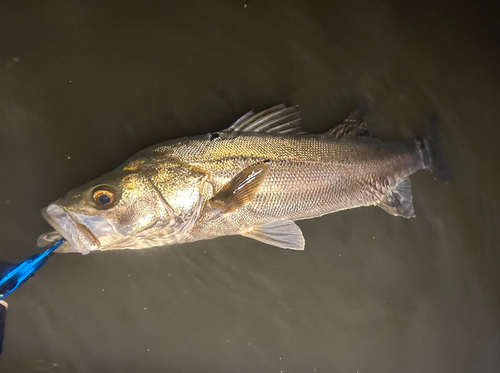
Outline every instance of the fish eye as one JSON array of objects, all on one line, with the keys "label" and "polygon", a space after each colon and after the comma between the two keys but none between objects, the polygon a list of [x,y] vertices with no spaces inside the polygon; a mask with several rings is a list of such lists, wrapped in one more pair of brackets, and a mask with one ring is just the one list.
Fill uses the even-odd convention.
[{"label": "fish eye", "polygon": [[96,188],[95,188],[92,193],[92,198],[94,203],[99,207],[105,209],[112,207],[115,204],[116,200],[116,194],[112,191],[107,188],[101,186]]}]

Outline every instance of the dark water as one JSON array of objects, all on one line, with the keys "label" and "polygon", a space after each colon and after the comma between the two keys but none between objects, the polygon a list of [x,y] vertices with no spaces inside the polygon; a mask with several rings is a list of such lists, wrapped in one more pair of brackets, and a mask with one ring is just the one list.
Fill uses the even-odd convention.
[{"label": "dark water", "polygon": [[362,101],[371,108],[367,120],[375,136],[385,139],[402,139],[423,134],[429,114],[438,114],[445,146],[456,175],[452,184],[438,183],[430,173],[422,172],[412,176],[417,219],[395,218],[376,208],[362,208],[299,223],[308,244],[304,253],[281,250],[245,238],[234,237],[136,252],[126,251],[54,256],[36,277],[10,297],[4,355],[0,360],[0,372],[404,372],[498,372],[500,368],[500,212],[499,182],[500,136],[500,33],[498,8],[484,2],[405,3],[398,1],[249,1],[246,8],[243,1],[121,2],[23,2],[2,0],[0,6],[0,259],[16,262],[34,254],[36,237],[51,228],[40,218],[40,209],[69,190],[109,170],[140,149],[168,139],[222,129],[250,108],[261,109],[282,102],[301,105],[306,131],[327,131]]}]

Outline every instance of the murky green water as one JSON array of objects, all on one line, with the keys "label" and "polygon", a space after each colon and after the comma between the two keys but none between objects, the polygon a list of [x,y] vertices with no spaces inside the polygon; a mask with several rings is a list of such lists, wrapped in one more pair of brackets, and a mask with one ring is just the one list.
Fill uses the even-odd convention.
[{"label": "murky green water", "polygon": [[222,129],[251,108],[260,109],[282,102],[301,105],[305,130],[322,133],[333,126],[362,101],[372,110],[366,118],[374,135],[384,139],[402,139],[423,134],[429,114],[436,113],[456,179],[450,184],[441,184],[429,173],[421,172],[412,177],[417,219],[395,218],[376,208],[363,208],[298,223],[306,239],[306,252],[283,251],[240,236],[137,252],[117,252],[56,256],[28,283],[10,297],[4,354],[0,360],[0,372],[385,372],[497,372],[500,368],[500,247],[499,148],[500,130],[500,30],[497,9],[484,3],[463,5],[448,1],[440,5],[394,1],[251,1],[209,0],[176,2],[33,2],[1,1],[0,11],[0,259],[16,262],[34,254],[36,237],[49,229],[38,210],[71,189],[109,170],[140,149],[168,139]]}]

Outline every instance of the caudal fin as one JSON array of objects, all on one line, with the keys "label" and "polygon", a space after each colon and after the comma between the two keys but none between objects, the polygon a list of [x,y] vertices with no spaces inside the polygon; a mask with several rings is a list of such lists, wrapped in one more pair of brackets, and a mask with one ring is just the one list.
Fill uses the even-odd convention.
[{"label": "caudal fin", "polygon": [[436,174],[437,178],[442,181],[448,182],[452,180],[453,176],[453,172],[447,160],[442,146],[440,137],[437,128],[437,116],[431,116],[428,131],[423,140],[417,140],[418,145],[422,153],[423,157],[424,168],[429,170]]}]

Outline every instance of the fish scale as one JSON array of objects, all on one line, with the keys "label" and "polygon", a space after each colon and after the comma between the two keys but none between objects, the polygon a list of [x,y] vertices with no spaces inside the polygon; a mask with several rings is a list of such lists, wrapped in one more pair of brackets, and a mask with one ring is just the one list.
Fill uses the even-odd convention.
[{"label": "fish scale", "polygon": [[155,150],[165,155],[173,155],[185,162],[196,165],[209,173],[209,180],[217,191],[240,171],[250,165],[265,159],[270,160],[270,170],[257,195],[244,209],[219,218],[221,221],[214,220],[210,213],[202,217],[185,241],[190,241],[243,232],[250,227],[278,219],[302,220],[312,218],[338,211],[356,207],[373,205],[380,201],[382,195],[402,180],[423,166],[414,142],[392,143],[383,143],[376,139],[337,139],[322,135],[299,135],[291,136],[274,134],[221,133],[220,138],[211,141],[206,137],[161,147]]},{"label": "fish scale", "polygon": [[[414,216],[409,176],[420,169],[444,169],[444,163],[437,163],[440,153],[435,132],[429,139],[386,143],[370,136],[360,112],[354,112],[342,123],[324,134],[306,134],[300,126],[300,113],[297,107],[279,105],[259,113],[249,112],[226,130],[199,136],[168,141],[141,151],[113,171],[69,193],[49,206],[43,215],[68,242],[62,245],[63,251],[77,251],[85,253],[95,250],[126,249],[139,249],[207,239],[229,235],[242,235],[282,248],[303,249],[305,242],[300,230],[294,221],[312,218],[351,208],[376,205],[393,215],[409,218]],[[95,198],[104,195],[102,201]]]}]

